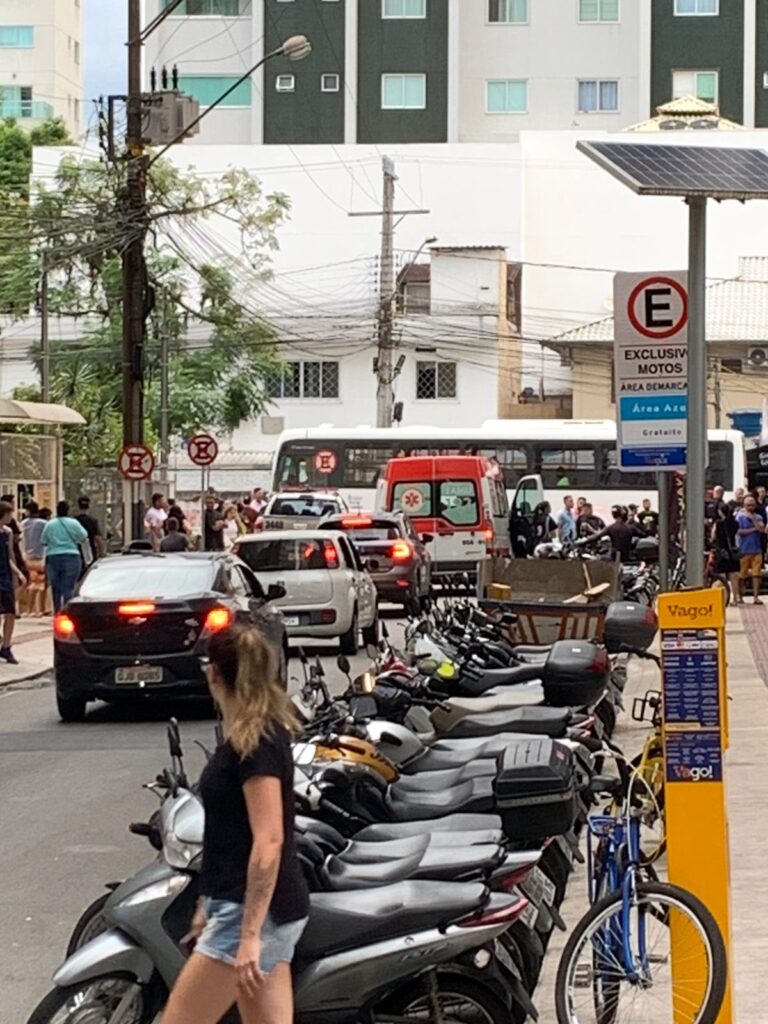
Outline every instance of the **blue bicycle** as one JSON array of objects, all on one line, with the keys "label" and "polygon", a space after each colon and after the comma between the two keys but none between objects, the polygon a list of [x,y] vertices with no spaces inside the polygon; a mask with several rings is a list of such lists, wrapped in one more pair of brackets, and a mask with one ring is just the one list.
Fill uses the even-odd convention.
[{"label": "blue bicycle", "polygon": [[632,787],[627,778],[611,779],[601,778],[592,781],[614,800],[607,813],[591,815],[588,821],[588,860],[590,908],[576,926],[564,949],[556,975],[557,1024],[715,1024],[726,991],[727,959],[722,935],[712,914],[695,896],[680,887],[659,881],[641,849],[641,830],[644,812],[643,800],[626,798]]}]

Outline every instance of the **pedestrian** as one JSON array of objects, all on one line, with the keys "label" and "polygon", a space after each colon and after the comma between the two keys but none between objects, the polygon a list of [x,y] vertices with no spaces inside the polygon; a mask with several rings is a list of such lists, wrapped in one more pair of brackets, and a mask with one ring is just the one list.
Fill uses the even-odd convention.
[{"label": "pedestrian", "polygon": [[214,634],[209,640],[206,672],[210,692],[222,716],[226,738],[204,768],[199,785],[205,819],[200,890],[202,894],[185,942],[195,946],[172,991],[163,1014],[163,1024],[217,1024],[236,1000],[243,1024],[290,1024],[294,1017],[290,962],[306,923],[309,907],[307,888],[295,849],[294,833],[292,736],[296,733],[296,718],[279,682],[277,653],[255,626],[237,625]]},{"label": "pedestrian", "polygon": [[152,545],[153,550],[158,551],[160,547],[160,543],[164,535],[164,526],[168,516],[165,499],[161,493],[154,493],[151,498],[151,503],[145,515],[144,522],[146,534],[146,538]]},{"label": "pedestrian", "polygon": [[714,555],[713,566],[715,573],[728,576],[735,604],[739,605],[744,603],[741,593],[738,528],[736,517],[738,509],[734,501],[730,507],[724,507],[719,510],[712,537]]},{"label": "pedestrian", "polygon": [[47,522],[52,518],[52,510],[48,507],[44,506],[40,508],[40,518]]},{"label": "pedestrian", "polygon": [[46,552],[46,573],[52,589],[54,612],[58,612],[71,598],[81,571],[82,562],[81,545],[89,537],[83,525],[70,515],[69,504],[65,501],[58,501],[56,508],[56,517],[50,520],[44,527],[41,539]]},{"label": "pedestrian", "polygon": [[[83,495],[78,498],[78,513],[75,517],[81,524],[87,532],[91,551],[91,561],[101,557],[105,554],[105,547],[99,524],[96,518],[90,514],[90,497]],[[87,568],[85,556],[83,569]]]},{"label": "pedestrian", "polygon": [[13,514],[13,507],[10,503],[0,500],[0,614],[3,618],[2,633],[2,646],[0,646],[0,658],[11,664],[19,664],[12,651],[12,640],[16,617],[15,585],[24,585],[25,577],[15,560],[14,547],[14,535],[10,525]]},{"label": "pedestrian", "polygon": [[42,535],[46,522],[42,517],[37,502],[30,500],[26,505],[27,517],[21,522],[21,545],[29,576],[28,588],[29,596],[29,613],[34,617],[42,617],[45,613],[46,592],[47,588],[45,569],[45,548],[42,542]]},{"label": "pedestrian", "polygon": [[588,538],[595,535],[605,528],[605,522],[598,516],[594,512],[592,503],[585,501],[576,520],[576,533],[579,538]]},{"label": "pedestrian", "polygon": [[752,580],[753,604],[763,604],[759,596],[762,579],[763,556],[761,543],[765,525],[765,520],[756,513],[756,503],[753,495],[747,495],[744,499],[743,507],[737,514],[736,519],[738,528],[741,586],[742,597],[745,596],[746,581],[750,576]]},{"label": "pedestrian", "polygon": [[243,500],[237,502],[237,511],[244,526],[245,532],[249,533],[253,532],[255,524],[258,518],[257,514],[250,506],[248,502],[248,495]]},{"label": "pedestrian", "polygon": [[547,501],[542,501],[536,506],[533,516],[533,537],[532,539],[534,547],[543,543],[549,543],[557,530],[557,524],[551,514],[551,504]]},{"label": "pedestrian", "polygon": [[555,485],[557,488],[570,487],[571,483],[564,466],[558,466],[555,472],[555,476],[556,480]]},{"label": "pedestrian", "polygon": [[734,493],[734,502],[738,508],[743,506],[744,499],[746,495],[745,487],[737,487]]},{"label": "pedestrian", "polygon": [[226,550],[231,550],[237,542],[240,536],[245,533],[245,528],[234,503],[230,502],[224,506],[223,516],[224,518],[224,527],[222,533]]},{"label": "pedestrian", "polygon": [[224,518],[222,514],[217,508],[216,496],[209,492],[205,498],[205,509],[203,531],[204,551],[224,551]]},{"label": "pedestrian", "polygon": [[261,515],[267,503],[264,497],[263,489],[259,487],[255,487],[253,490],[251,499],[248,506],[255,512],[257,517]]},{"label": "pedestrian", "polygon": [[652,537],[658,535],[658,513],[652,509],[652,502],[648,497],[642,500],[642,509],[637,516],[637,523],[641,530],[648,536]]},{"label": "pedestrian", "polygon": [[165,522],[165,531],[168,532],[168,520],[172,517],[176,519],[178,524],[178,531],[183,534],[187,535],[189,530],[185,514],[174,497],[169,497],[167,501],[167,518]]},{"label": "pedestrian", "polygon": [[716,485],[712,487],[711,498],[705,505],[705,520],[711,527],[716,522],[719,512],[721,506],[725,506],[724,497],[724,489],[722,485]]},{"label": "pedestrian", "polygon": [[159,550],[164,553],[169,552],[185,552],[189,550],[189,540],[187,535],[181,531],[179,522],[175,516],[169,516],[166,521],[166,526],[167,532],[161,541]]},{"label": "pedestrian", "polygon": [[608,536],[611,542],[612,554],[622,562],[626,562],[630,560],[632,554],[633,540],[636,535],[635,530],[628,522],[628,510],[622,506],[614,505],[611,510],[613,522],[592,536],[594,540],[603,536]]},{"label": "pedestrian", "polygon": [[15,497],[11,494],[0,495],[0,501],[7,503],[11,506],[11,517],[8,525],[13,535],[13,540],[14,556],[17,566],[21,571],[26,581],[28,573],[21,548],[21,531],[20,526],[15,516]]},{"label": "pedestrian", "polygon": [[570,495],[565,495],[563,501],[563,506],[560,510],[556,518],[558,538],[562,544],[571,543],[576,539],[576,530],[575,521],[573,513],[574,505],[574,498]]}]

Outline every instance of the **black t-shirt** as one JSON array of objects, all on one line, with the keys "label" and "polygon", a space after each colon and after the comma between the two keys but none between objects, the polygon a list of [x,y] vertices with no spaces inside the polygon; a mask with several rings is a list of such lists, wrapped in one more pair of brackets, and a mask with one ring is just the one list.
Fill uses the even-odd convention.
[{"label": "black t-shirt", "polygon": [[606,528],[606,533],[609,537],[611,541],[613,551],[619,555],[621,561],[627,561],[631,555],[632,547],[632,541],[635,534],[632,528],[626,523],[622,521],[615,521]]},{"label": "black t-shirt", "polygon": [[204,770],[200,780],[200,791],[205,811],[205,821],[200,891],[210,898],[242,903],[245,898],[247,871],[253,841],[242,784],[254,776],[273,776],[281,780],[284,838],[278,876],[269,911],[276,922],[283,923],[300,919],[307,915],[309,905],[307,888],[295,850],[294,823],[293,764],[289,736],[284,728],[276,725],[273,737],[264,736],[253,753],[242,759],[228,741],[219,747]]},{"label": "black t-shirt", "polygon": [[100,534],[100,530],[98,522],[94,517],[87,513],[81,512],[75,517],[81,524],[87,532],[92,553],[94,558],[96,557],[96,539]]},{"label": "black t-shirt", "polygon": [[213,530],[213,525],[223,521],[223,515],[219,511],[206,509],[205,513],[204,528],[204,547],[206,551],[219,551],[224,550],[224,530]]},{"label": "black t-shirt", "polygon": [[184,552],[188,550],[189,546],[188,537],[177,530],[167,534],[160,542],[160,552]]}]

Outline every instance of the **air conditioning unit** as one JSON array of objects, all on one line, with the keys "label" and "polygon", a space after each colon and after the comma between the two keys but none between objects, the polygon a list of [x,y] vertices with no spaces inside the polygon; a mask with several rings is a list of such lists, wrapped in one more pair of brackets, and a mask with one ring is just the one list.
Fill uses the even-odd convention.
[{"label": "air conditioning unit", "polygon": [[768,347],[753,347],[748,350],[747,359],[744,367],[747,372],[768,372]]}]

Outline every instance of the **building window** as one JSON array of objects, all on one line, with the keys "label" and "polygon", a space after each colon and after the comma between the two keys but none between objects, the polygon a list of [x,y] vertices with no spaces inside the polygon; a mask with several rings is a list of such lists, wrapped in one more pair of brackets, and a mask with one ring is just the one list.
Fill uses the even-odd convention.
[{"label": "building window", "polygon": [[488,21],[492,24],[523,24],[528,22],[528,0],[488,0]]},{"label": "building window", "polygon": [[619,108],[619,86],[617,80],[583,80],[578,82],[578,109],[579,113],[617,112]]},{"label": "building window", "polygon": [[[214,103],[238,81],[238,76],[213,76],[183,75],[179,78],[179,90],[188,94],[197,99],[201,107],[207,107]],[[226,99],[221,102],[221,107],[251,107],[251,83],[249,79],[239,84]]]},{"label": "building window", "polygon": [[285,363],[281,368],[268,374],[266,381],[267,394],[272,398],[304,398],[339,399],[339,363],[335,361],[298,361]]},{"label": "building window", "polygon": [[401,291],[401,301],[402,311],[406,314],[428,314],[430,310],[430,303],[431,287],[429,281],[410,281],[403,284]]},{"label": "building window", "polygon": [[719,0],[675,0],[674,12],[675,16],[715,16],[719,14]]},{"label": "building window", "polygon": [[[183,0],[179,7],[173,9],[172,16],[204,16],[235,17],[251,13],[251,0]],[[164,7],[169,6],[171,0],[165,0]]]},{"label": "building window", "polygon": [[74,59],[75,64],[80,65],[80,44],[76,39],[74,42],[74,49],[73,53]]},{"label": "building window", "polygon": [[619,0],[579,0],[579,21],[587,23],[615,23],[619,21]]},{"label": "building window", "polygon": [[340,91],[340,78],[339,74],[323,74],[321,77],[321,91],[325,93],[336,93]]},{"label": "building window", "polygon": [[[52,109],[46,104],[33,104],[33,87],[13,86],[1,86],[0,91],[0,117],[30,118],[36,115],[41,117],[52,116]],[[46,108],[50,109],[50,115],[46,114]]]},{"label": "building window", "polygon": [[30,48],[34,46],[34,28],[31,26],[0,26],[0,47],[5,48]]},{"label": "building window", "polygon": [[525,113],[527,109],[527,82],[523,80],[494,80],[486,82],[486,113]]},{"label": "building window", "polygon": [[382,17],[386,19],[422,19],[426,18],[426,0],[382,0]]},{"label": "building window", "polygon": [[677,99],[690,95],[711,103],[717,103],[718,94],[719,74],[714,70],[675,70],[672,74],[672,98]]},{"label": "building window", "polygon": [[416,398],[425,400],[436,399],[455,399],[457,390],[457,364],[453,362],[420,361],[416,362]]},{"label": "building window", "polygon": [[280,74],[276,76],[275,84],[276,92],[291,93],[295,92],[295,76],[291,74]]},{"label": "building window", "polygon": [[382,109],[426,109],[426,74],[383,74],[382,79]]}]

